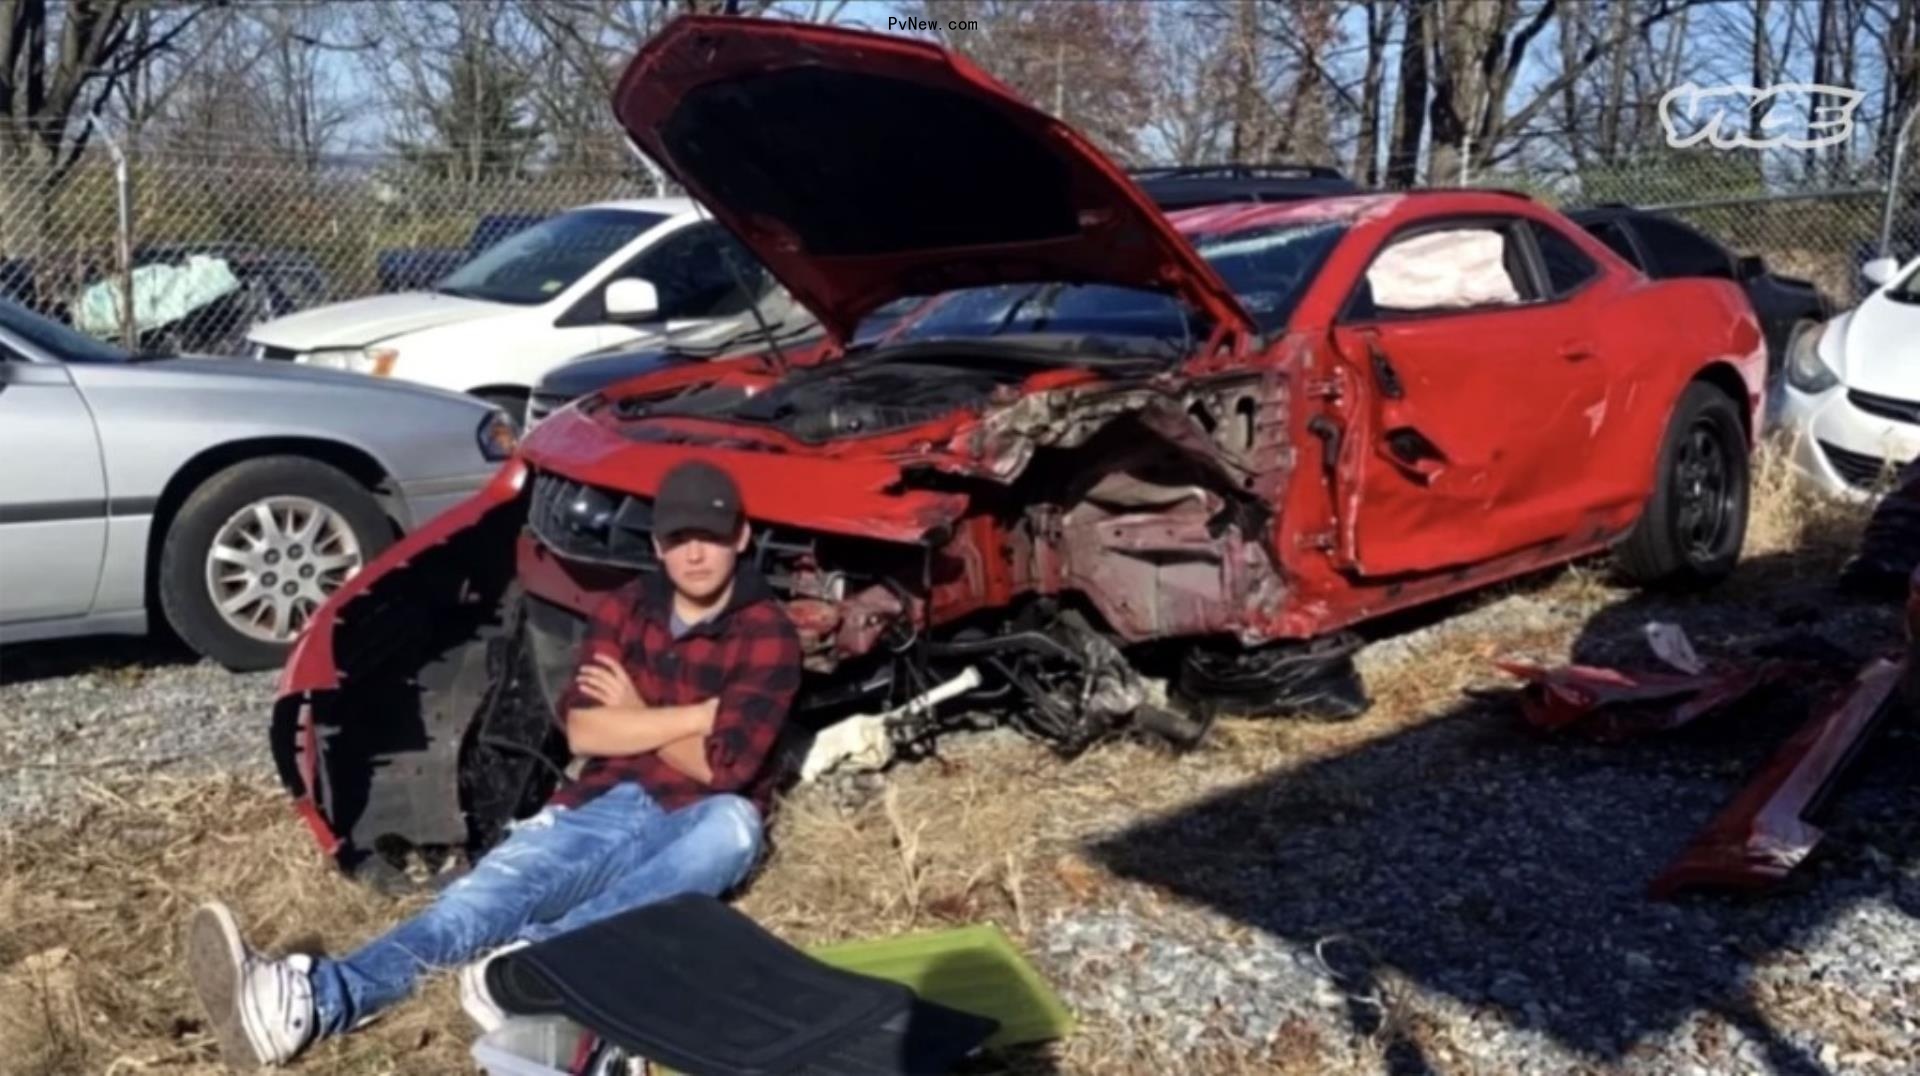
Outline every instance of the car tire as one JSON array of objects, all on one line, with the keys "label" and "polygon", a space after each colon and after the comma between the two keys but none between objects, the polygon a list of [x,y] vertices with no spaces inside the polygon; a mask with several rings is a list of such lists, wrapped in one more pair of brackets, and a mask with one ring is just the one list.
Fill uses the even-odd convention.
[{"label": "car tire", "polygon": [[1751,489],[1751,470],[1747,436],[1737,404],[1721,390],[1703,382],[1694,382],[1683,392],[1662,442],[1654,491],[1634,528],[1615,551],[1620,572],[1629,580],[1643,586],[1689,589],[1712,585],[1731,575],[1738,561],[1747,529]]},{"label": "car tire", "polygon": [[[173,629],[191,648],[238,672],[280,665],[299,630],[324,598],[393,542],[393,527],[372,494],[344,472],[319,461],[297,456],[272,456],[237,463],[211,476],[190,494],[169,526],[160,555],[157,583],[162,610]],[[223,612],[216,590],[238,604]],[[283,588],[297,588],[290,597]]]}]

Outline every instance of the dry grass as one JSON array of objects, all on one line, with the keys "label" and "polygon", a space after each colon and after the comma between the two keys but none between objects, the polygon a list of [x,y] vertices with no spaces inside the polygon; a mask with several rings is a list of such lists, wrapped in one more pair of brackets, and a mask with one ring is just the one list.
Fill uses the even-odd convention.
[{"label": "dry grass", "polygon": [[[84,802],[83,816],[73,825],[9,834],[0,868],[0,1056],[8,1073],[218,1072],[212,1044],[179,971],[179,931],[193,905],[212,896],[232,901],[260,943],[271,949],[337,946],[359,939],[405,910],[329,872],[276,789],[263,782],[226,778],[183,780],[153,778],[110,787],[82,781],[72,793]],[[464,1029],[450,990],[441,983],[424,1004],[404,1009],[385,1027],[325,1049],[314,1072],[458,1071],[465,1053]],[[22,1008],[15,1000],[37,997],[40,1003]]]},{"label": "dry grass", "polygon": [[1790,564],[1797,573],[1831,574],[1854,549],[1870,510],[1864,505],[1821,496],[1797,481],[1789,463],[1795,445],[1785,434],[1764,443],[1754,462],[1754,488],[1747,546],[1748,559],[1759,558]]},{"label": "dry grass", "polygon": [[[1577,627],[1516,632],[1448,633],[1396,669],[1371,674],[1375,708],[1361,720],[1333,726],[1271,720],[1224,721],[1201,750],[1182,756],[1132,742],[1103,745],[1068,765],[1033,746],[999,740],[959,744],[952,755],[895,772],[883,796],[853,808],[807,790],[784,807],[771,858],[742,901],[745,911],[799,943],[878,935],[990,919],[1025,940],[1050,917],[1077,909],[1123,906],[1152,913],[1175,897],[1119,878],[1075,852],[1092,836],[1264,774],[1306,766],[1444,713],[1466,689],[1495,681],[1488,659],[1515,651],[1564,656]],[[193,904],[213,896],[233,902],[257,942],[269,949],[345,950],[409,910],[329,872],[276,789],[261,780],[151,778],[112,786],[78,784],[85,813],[73,826],[0,834],[0,1067],[11,1074],[215,1072],[213,1045],[178,971],[178,931]],[[1775,575],[1831,571],[1849,549],[1863,513],[1796,493],[1776,449],[1760,461],[1752,527],[1753,563],[1736,582],[1743,594]],[[311,1073],[462,1072],[470,1033],[448,982],[359,1035],[324,1044],[301,1069]],[[1195,1072],[1370,1072],[1382,1069],[1385,1044],[1327,1041],[1303,1023],[1261,1047],[1223,1041]],[[1076,1072],[1162,1071],[1164,1059],[1136,1053],[1140,1038],[1092,1020],[1054,1055],[1061,1069]],[[1529,595],[1590,614],[1626,598],[1599,567],[1575,567],[1527,587]],[[1452,1054],[1447,1027],[1410,1004],[1396,1009],[1393,1027],[1436,1059]]]}]

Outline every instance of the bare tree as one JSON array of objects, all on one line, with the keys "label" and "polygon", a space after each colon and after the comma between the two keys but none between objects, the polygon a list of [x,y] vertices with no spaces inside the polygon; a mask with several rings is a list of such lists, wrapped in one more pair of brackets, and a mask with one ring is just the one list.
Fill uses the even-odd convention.
[{"label": "bare tree", "polygon": [[515,16],[507,0],[459,2],[416,0],[404,5],[365,5],[354,8],[364,21],[363,31],[385,45],[366,65],[389,111],[392,145],[424,172],[471,185],[521,174],[538,155],[540,131],[531,107],[532,85],[536,79],[532,29]]},{"label": "bare tree", "polygon": [[1429,21],[1433,6],[1432,0],[1403,0],[1405,14],[1398,67],[1397,108],[1387,171],[1387,183],[1401,189],[1418,183],[1418,171],[1429,96],[1427,62],[1430,43]]},{"label": "bare tree", "polygon": [[372,51],[376,43],[352,36],[343,4],[308,4],[296,6],[266,5],[232,10],[227,18],[203,20],[180,39],[179,51],[128,80],[116,103],[133,143],[164,149],[174,160],[203,159],[212,163],[230,155],[271,153],[310,172],[318,168],[324,156],[335,149],[363,102],[336,57]]},{"label": "bare tree", "polygon": [[835,22],[851,14],[849,0],[748,0],[732,3],[664,0],[515,0],[514,17],[524,22],[533,35],[529,63],[538,74],[529,87],[531,108],[548,143],[549,164],[576,169],[623,167],[628,153],[618,127],[611,120],[610,99],[618,78],[638,47],[678,14],[715,12],[823,23]]},{"label": "bare tree", "polygon": [[1358,139],[1351,171],[1367,186],[1376,186],[1380,177],[1380,112],[1382,104],[1386,48],[1391,38],[1396,7],[1390,0],[1364,0],[1366,27],[1366,58],[1362,84]]},{"label": "bare tree", "polygon": [[53,253],[48,232],[52,201],[94,136],[94,119],[118,88],[167,54],[209,8],[207,4],[134,3],[130,0],[72,0],[56,5],[44,0],[0,0],[0,250],[13,257],[44,258]]},{"label": "bare tree", "polygon": [[131,0],[71,0],[57,5],[45,0],[0,0],[0,105],[0,165],[33,164],[46,172],[48,183],[55,183],[78,159],[93,133],[88,120],[123,82],[171,51],[178,40],[213,3],[164,4]]},{"label": "bare tree", "polygon": [[1223,136],[1228,124],[1229,57],[1222,39],[1197,5],[1164,4],[1153,9],[1153,32],[1143,66],[1146,72],[1145,156],[1173,163],[1190,164],[1218,160],[1227,154]]},{"label": "bare tree", "polygon": [[[1039,5],[1002,0],[922,0],[908,10],[935,24],[935,36],[945,45],[964,54],[1036,105],[1064,119],[1108,151],[1126,159],[1140,159],[1140,136],[1150,97],[1148,76],[1136,61],[1150,49],[1150,7],[1135,0],[1064,0]],[[950,23],[975,27],[964,31],[948,30]]]}]

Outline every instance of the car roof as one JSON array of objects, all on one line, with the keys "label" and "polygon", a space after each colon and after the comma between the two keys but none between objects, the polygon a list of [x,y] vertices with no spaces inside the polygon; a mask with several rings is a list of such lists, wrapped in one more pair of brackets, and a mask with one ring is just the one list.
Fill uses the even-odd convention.
[{"label": "car roof", "polygon": [[1568,209],[1565,215],[1576,221],[1607,219],[1624,216],[1665,216],[1661,212],[1624,203],[1598,203],[1591,205]]},{"label": "car roof", "polygon": [[1279,203],[1238,202],[1192,208],[1169,213],[1169,219],[1181,233],[1197,235],[1222,234],[1265,225],[1325,220],[1330,221],[1350,221],[1385,210],[1398,203],[1404,197],[1398,193],[1349,195]]},{"label": "car roof", "polygon": [[1499,189],[1419,188],[1405,191],[1373,192],[1272,203],[1232,203],[1193,208],[1168,214],[1177,229],[1188,235],[1214,235],[1269,225],[1323,221],[1353,222],[1397,212],[1410,212],[1416,206],[1422,214],[1461,213],[1465,214],[1510,211],[1518,204],[1538,207],[1538,203],[1523,193]]},{"label": "car roof", "polygon": [[1319,165],[1280,162],[1276,163],[1224,163],[1187,166],[1159,166],[1130,169],[1129,175],[1163,211],[1176,211],[1199,206],[1236,202],[1281,202],[1360,192],[1360,187],[1336,169]]},{"label": "car roof", "polygon": [[664,196],[650,198],[603,201],[575,208],[584,209],[615,209],[650,213],[671,216],[694,212],[696,205],[695,200],[682,196]]}]

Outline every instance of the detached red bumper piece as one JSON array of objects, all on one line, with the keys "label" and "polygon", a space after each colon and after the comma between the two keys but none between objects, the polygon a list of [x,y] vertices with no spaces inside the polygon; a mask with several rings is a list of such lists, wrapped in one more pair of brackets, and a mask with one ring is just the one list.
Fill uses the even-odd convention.
[{"label": "detached red bumper piece", "polygon": [[1907,671],[1907,663],[1881,658],[1862,672],[1843,696],[1815,716],[1777,751],[1756,777],[1649,887],[1653,896],[1664,899],[1684,889],[1709,886],[1752,890],[1775,885],[1808,856],[1824,834],[1804,818],[1832,791],[1839,778],[1889,712]]},{"label": "detached red bumper piece", "polygon": [[1520,698],[1523,716],[1533,726],[1550,732],[1575,727],[1601,740],[1615,740],[1676,729],[1739,701],[1775,675],[1779,667],[1768,665],[1710,670],[1697,674],[1653,671],[1637,672],[1590,666],[1570,666],[1551,669],[1521,662],[1498,662],[1498,668],[1526,682]]}]

